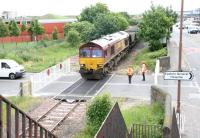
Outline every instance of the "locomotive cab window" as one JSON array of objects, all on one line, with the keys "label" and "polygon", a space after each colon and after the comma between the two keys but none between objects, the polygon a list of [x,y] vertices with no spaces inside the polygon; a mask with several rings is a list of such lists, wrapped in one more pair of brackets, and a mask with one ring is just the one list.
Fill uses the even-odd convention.
[{"label": "locomotive cab window", "polygon": [[81,49],[80,52],[80,57],[90,57],[90,50],[88,49]]},{"label": "locomotive cab window", "polygon": [[92,57],[103,57],[103,51],[99,49],[93,49],[92,52]]}]

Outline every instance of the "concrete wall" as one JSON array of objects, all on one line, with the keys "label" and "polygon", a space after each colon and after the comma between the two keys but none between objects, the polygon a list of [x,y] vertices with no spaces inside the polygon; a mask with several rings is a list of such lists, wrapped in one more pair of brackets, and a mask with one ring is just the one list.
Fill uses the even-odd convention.
[{"label": "concrete wall", "polygon": [[169,94],[165,91],[156,86],[151,86],[151,103],[156,102],[160,103],[163,107],[165,112],[163,127],[163,137],[166,138],[171,138],[172,121],[172,114],[171,95]]},{"label": "concrete wall", "polygon": [[60,63],[59,63],[56,65],[44,70],[45,71],[39,72],[41,73],[36,73],[30,77],[30,78],[32,85],[32,92],[34,92],[44,87],[53,81],[57,79],[63,75],[64,74],[70,72],[70,59],[66,59],[66,60]]},{"label": "concrete wall", "polygon": [[170,67],[170,56],[163,56],[165,57],[161,57],[159,58],[160,64],[160,72],[164,72],[168,70]]},{"label": "concrete wall", "polygon": [[28,96],[32,95],[32,92],[31,81],[24,81],[20,83],[20,94],[18,95],[23,96]]}]

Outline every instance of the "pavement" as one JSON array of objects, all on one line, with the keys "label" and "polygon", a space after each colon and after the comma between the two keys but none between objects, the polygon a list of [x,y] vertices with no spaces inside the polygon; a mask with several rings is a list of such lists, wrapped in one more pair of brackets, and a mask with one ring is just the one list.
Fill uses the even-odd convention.
[{"label": "pavement", "polygon": [[8,78],[0,78],[0,94],[4,96],[15,96],[19,94],[20,92],[20,83],[24,81],[29,80],[29,79],[32,74],[33,73],[26,73],[25,76],[24,76],[21,78],[19,78],[15,80],[11,80]]},{"label": "pavement", "polygon": [[70,72],[72,73],[65,74],[61,77],[54,81],[48,84],[48,85],[37,91],[32,93],[34,97],[35,96],[47,96],[51,97],[56,95],[62,92],[67,88],[73,84],[74,83],[81,78],[80,74],[76,72]]}]

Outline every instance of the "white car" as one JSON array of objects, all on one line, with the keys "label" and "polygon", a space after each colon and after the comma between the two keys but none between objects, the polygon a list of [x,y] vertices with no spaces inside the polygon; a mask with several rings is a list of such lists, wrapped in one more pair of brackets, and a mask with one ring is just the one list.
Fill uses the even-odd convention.
[{"label": "white car", "polygon": [[199,30],[197,26],[189,26],[188,29],[188,33],[192,34],[196,34],[200,31]]},{"label": "white car", "polygon": [[23,66],[18,64],[18,63],[13,60],[7,59],[0,59],[0,77],[9,77],[11,79],[15,79],[19,77],[22,77],[25,73],[25,71]]}]

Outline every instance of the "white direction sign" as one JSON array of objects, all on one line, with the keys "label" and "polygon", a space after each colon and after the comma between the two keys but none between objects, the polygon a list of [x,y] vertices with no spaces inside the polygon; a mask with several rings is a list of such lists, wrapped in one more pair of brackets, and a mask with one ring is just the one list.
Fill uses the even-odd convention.
[{"label": "white direction sign", "polygon": [[179,72],[173,71],[168,71],[170,72],[165,72],[164,75],[164,80],[184,80],[188,81],[193,79],[194,76],[192,72],[188,71]]}]

